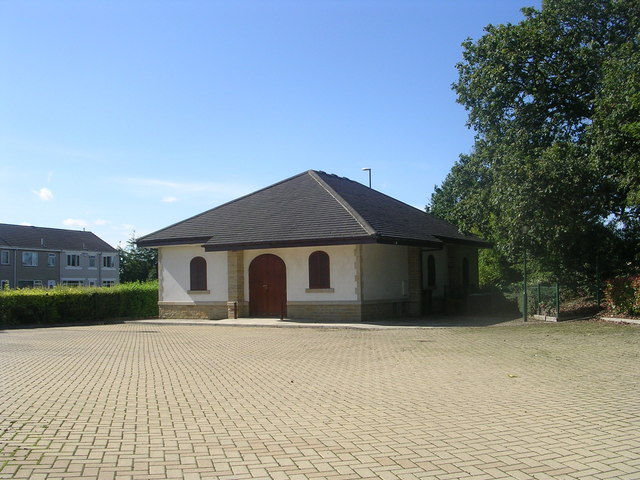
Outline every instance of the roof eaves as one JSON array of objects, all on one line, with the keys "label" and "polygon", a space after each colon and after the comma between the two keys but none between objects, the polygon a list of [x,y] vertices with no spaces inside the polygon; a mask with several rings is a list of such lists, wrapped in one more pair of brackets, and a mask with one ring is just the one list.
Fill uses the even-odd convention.
[{"label": "roof eaves", "polygon": [[444,242],[448,243],[459,244],[473,245],[482,248],[492,248],[493,244],[478,238],[469,237],[463,238],[448,237],[439,235],[433,235]]},{"label": "roof eaves", "polygon": [[318,246],[341,245],[360,244],[379,243],[377,236],[359,236],[360,237],[314,239],[296,240],[274,241],[243,243],[209,244],[202,245],[207,252],[224,251],[251,250],[262,249]]},{"label": "roof eaves", "polygon": [[386,236],[379,236],[377,243],[399,245],[411,246],[432,247],[441,248],[445,242],[438,238],[434,238],[433,240],[421,239],[410,238],[406,237]]},{"label": "roof eaves", "polygon": [[148,248],[167,246],[190,245],[194,245],[196,244],[200,245],[206,243],[211,237],[208,236],[204,237],[195,237],[175,238],[169,239],[147,240],[143,240],[144,236],[136,241],[136,245],[139,247]]}]

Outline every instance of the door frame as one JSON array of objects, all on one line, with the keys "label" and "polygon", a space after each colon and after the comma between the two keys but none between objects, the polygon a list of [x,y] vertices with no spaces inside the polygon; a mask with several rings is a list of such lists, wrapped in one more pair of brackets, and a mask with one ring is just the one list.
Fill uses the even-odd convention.
[{"label": "door frame", "polygon": [[[287,314],[287,278],[286,265],[283,259],[277,255],[270,253],[267,253],[256,256],[251,262],[248,269],[249,285],[249,316],[279,316],[282,320]],[[266,297],[260,294],[258,288],[265,288],[268,292]],[[267,274],[267,278],[255,276]],[[261,262],[267,262],[267,265],[261,265]],[[275,297],[269,296],[269,293],[273,293]],[[259,270],[261,266],[264,270]],[[266,305],[262,303],[266,301]]]}]

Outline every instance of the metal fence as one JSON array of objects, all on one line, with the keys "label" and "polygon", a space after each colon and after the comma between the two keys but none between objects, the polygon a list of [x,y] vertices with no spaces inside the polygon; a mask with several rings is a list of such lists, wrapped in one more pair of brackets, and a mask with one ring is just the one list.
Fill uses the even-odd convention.
[{"label": "metal fence", "polygon": [[533,288],[533,292],[529,294],[529,297],[533,299],[533,305],[529,305],[529,312],[533,312],[534,314],[555,317],[560,317],[560,287],[558,283],[552,284],[543,284],[539,283]]},{"label": "metal fence", "polygon": [[[511,298],[517,302],[518,309],[521,315],[526,318],[533,315],[541,315],[547,317],[560,317],[561,308],[560,291],[560,285],[557,283],[540,283],[532,285],[527,285],[526,295],[521,286],[519,293],[512,292],[504,296]],[[523,306],[526,300],[526,316]]]}]

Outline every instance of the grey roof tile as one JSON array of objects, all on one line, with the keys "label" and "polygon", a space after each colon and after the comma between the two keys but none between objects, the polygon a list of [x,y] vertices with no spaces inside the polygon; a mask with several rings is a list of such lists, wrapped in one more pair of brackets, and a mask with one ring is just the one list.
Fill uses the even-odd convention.
[{"label": "grey roof tile", "polygon": [[87,231],[70,230],[49,228],[33,226],[27,226],[7,224],[0,224],[0,246],[16,248],[48,249],[53,250],[66,250],[110,252],[116,252],[114,248],[91,232]]},{"label": "grey roof tile", "polygon": [[396,242],[406,244],[441,244],[443,239],[482,244],[480,239],[463,235],[452,225],[437,219],[419,210],[354,181],[321,172],[310,170],[195,216],[138,239],[139,246],[156,246],[176,244],[204,244],[206,250],[244,249],[281,246],[387,242]]}]

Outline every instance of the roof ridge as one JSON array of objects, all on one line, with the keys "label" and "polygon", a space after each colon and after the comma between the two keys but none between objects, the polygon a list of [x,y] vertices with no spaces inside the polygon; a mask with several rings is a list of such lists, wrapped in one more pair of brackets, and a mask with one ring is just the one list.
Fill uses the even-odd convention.
[{"label": "roof ridge", "polygon": [[324,173],[326,175],[331,175],[324,172],[320,172],[313,170],[309,170],[307,173],[324,189],[347,211],[370,236],[375,236],[377,232],[350,204],[338,193],[321,178],[320,173]]},{"label": "roof ridge", "polygon": [[61,232],[89,233],[96,235],[90,230],[86,230],[70,229],[54,227],[45,227],[34,225],[22,225],[16,224],[0,223],[0,227],[6,226],[7,227],[13,227],[23,229],[27,229],[40,230],[38,231],[45,230],[51,230]]}]

